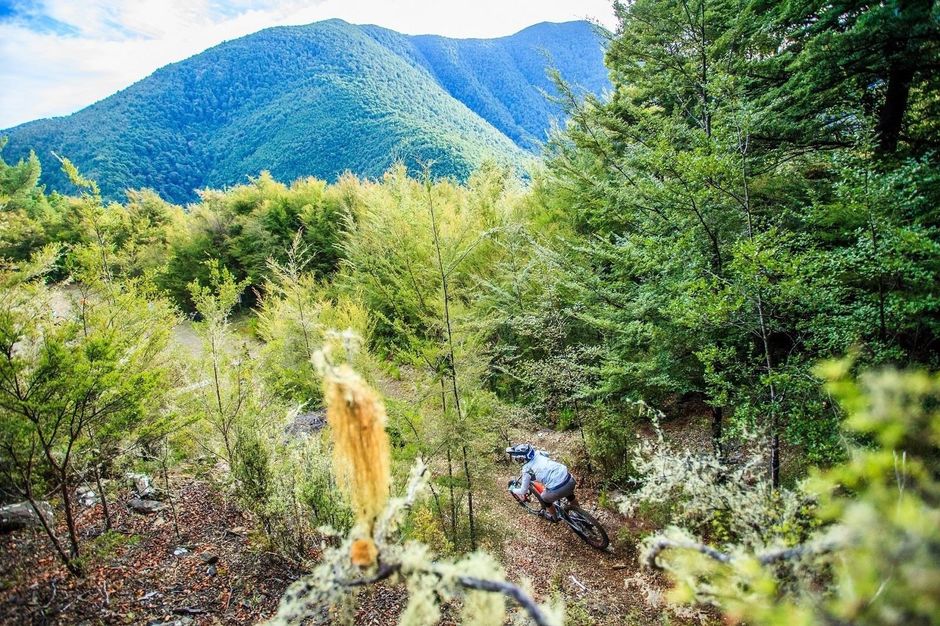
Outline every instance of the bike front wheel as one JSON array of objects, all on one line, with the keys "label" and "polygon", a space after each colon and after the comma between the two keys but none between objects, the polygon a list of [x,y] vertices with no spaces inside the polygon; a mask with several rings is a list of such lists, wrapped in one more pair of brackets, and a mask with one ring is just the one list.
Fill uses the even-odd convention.
[{"label": "bike front wheel", "polygon": [[603,526],[591,515],[579,507],[572,507],[567,510],[566,521],[573,531],[586,543],[592,547],[599,550],[606,550],[609,544],[609,538]]}]

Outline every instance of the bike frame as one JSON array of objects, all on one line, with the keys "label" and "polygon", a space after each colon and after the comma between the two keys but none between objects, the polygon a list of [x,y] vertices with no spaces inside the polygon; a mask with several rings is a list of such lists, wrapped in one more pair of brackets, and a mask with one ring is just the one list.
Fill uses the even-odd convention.
[{"label": "bike frame", "polygon": [[[563,497],[553,503],[559,515],[559,521],[564,521],[574,533],[594,548],[600,550],[605,550],[609,544],[609,540],[603,527],[589,514],[578,506],[577,500],[573,506],[568,497]],[[545,517],[544,513],[549,505],[542,499],[541,494],[546,490],[542,483],[533,480],[530,484],[529,493],[524,497],[516,495],[512,490],[519,483],[513,479],[508,485],[511,494],[518,503],[531,514]],[[528,495],[534,495],[541,508],[536,511],[529,503]],[[587,531],[584,527],[585,522],[593,531]],[[577,520],[572,518],[571,508],[576,514]],[[591,539],[598,539],[597,543]],[[589,537],[587,533],[593,536]]]},{"label": "bike frame", "polygon": [[[543,483],[532,480],[529,489],[529,494],[534,495],[536,499],[541,506],[542,513],[547,510],[548,506],[554,505],[564,521],[570,525],[571,523],[567,510],[570,505],[569,499],[566,496],[553,503],[547,503],[541,498],[541,494],[545,491],[545,487]],[[539,514],[533,511],[529,511],[533,514]],[[518,501],[519,497],[513,494]]]}]

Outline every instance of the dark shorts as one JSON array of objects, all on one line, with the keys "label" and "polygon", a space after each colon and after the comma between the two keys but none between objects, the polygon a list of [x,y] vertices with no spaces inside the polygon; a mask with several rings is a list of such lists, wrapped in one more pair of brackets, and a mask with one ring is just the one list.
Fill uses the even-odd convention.
[{"label": "dark shorts", "polygon": [[541,495],[541,499],[546,503],[551,504],[563,497],[571,498],[573,496],[576,485],[574,477],[569,474],[567,480],[553,489],[545,489]]}]

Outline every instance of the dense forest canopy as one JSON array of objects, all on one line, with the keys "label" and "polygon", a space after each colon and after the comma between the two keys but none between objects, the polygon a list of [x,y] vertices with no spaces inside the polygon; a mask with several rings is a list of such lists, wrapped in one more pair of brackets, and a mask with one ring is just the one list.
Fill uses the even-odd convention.
[{"label": "dense forest canopy", "polygon": [[[65,522],[44,525],[57,558],[77,577],[93,566],[74,518],[76,486],[94,480],[106,506],[102,480],[132,468],[162,472],[171,503],[174,480],[204,475],[254,517],[260,544],[303,561],[307,574],[289,588],[273,620],[280,624],[355,615],[356,588],[385,580],[408,587],[402,623],[430,624],[459,614],[467,623],[499,623],[514,602],[537,624],[607,620],[563,593],[534,592],[505,572],[499,526],[493,486],[508,470],[497,460],[506,445],[551,430],[573,435],[564,462],[596,492],[609,521],[628,516],[613,546],[631,559],[615,571],[655,615],[685,622],[771,624],[936,624],[940,613],[940,362],[940,133],[940,11],[927,1],[770,3],[763,0],[632,1],[615,3],[619,24],[605,53],[612,89],[603,95],[582,92],[552,73],[566,125],[554,131],[529,179],[521,180],[512,165],[484,159],[464,181],[397,163],[378,177],[298,178],[287,185],[263,170],[244,184],[204,192],[184,209],[150,189],[128,190],[126,202],[109,202],[86,172],[66,158],[0,161],[0,487],[5,501],[52,501]],[[449,42],[372,30],[418,68]],[[298,413],[323,407],[328,427],[300,440],[283,436]],[[470,89],[466,68],[432,64],[449,90]],[[48,192],[40,182],[43,168],[59,168],[72,189]],[[514,141],[530,141],[528,120],[499,118]],[[174,336],[191,322],[198,346],[188,351]],[[478,60],[498,53],[478,42],[465,53]],[[478,103],[498,117],[502,100]],[[708,436],[682,438],[703,423]],[[630,623],[653,619],[639,610]]]}]

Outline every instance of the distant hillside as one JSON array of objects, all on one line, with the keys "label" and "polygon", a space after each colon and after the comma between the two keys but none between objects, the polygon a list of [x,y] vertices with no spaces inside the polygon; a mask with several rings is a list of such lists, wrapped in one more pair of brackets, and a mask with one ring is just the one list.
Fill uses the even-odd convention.
[{"label": "distant hillside", "polygon": [[63,175],[52,165],[51,152],[70,157],[88,176],[97,179],[105,196],[118,199],[126,188],[151,187],[166,198],[179,203],[193,200],[195,188],[228,186],[266,169],[282,181],[309,175],[331,180],[346,170],[365,176],[378,176],[399,158],[414,168],[421,162],[434,161],[434,175],[464,178],[487,157],[520,167],[543,138],[557,110],[540,91],[551,89],[545,70],[556,66],[573,85],[598,93],[608,85],[600,38],[588,23],[540,24],[509,37],[490,40],[457,40],[434,36],[407,36],[374,26],[355,26],[336,19],[300,27],[273,28],[222,44],[186,60],[165,67],[128,88],[70,116],[35,121],[1,132],[10,138],[3,157],[13,161],[34,149],[46,165],[42,180],[50,189],[72,191]]},{"label": "distant hillside", "polygon": [[522,147],[534,150],[544,139],[552,118],[560,115],[557,108],[542,92],[554,93],[554,87],[547,74],[547,67],[557,67],[566,79],[579,88],[598,94],[609,86],[601,45],[594,26],[585,21],[559,24],[545,23],[532,26],[512,36],[495,39],[472,39],[458,40],[432,35],[410,37],[378,27],[364,27],[371,36],[388,48],[431,74],[446,91]]}]

